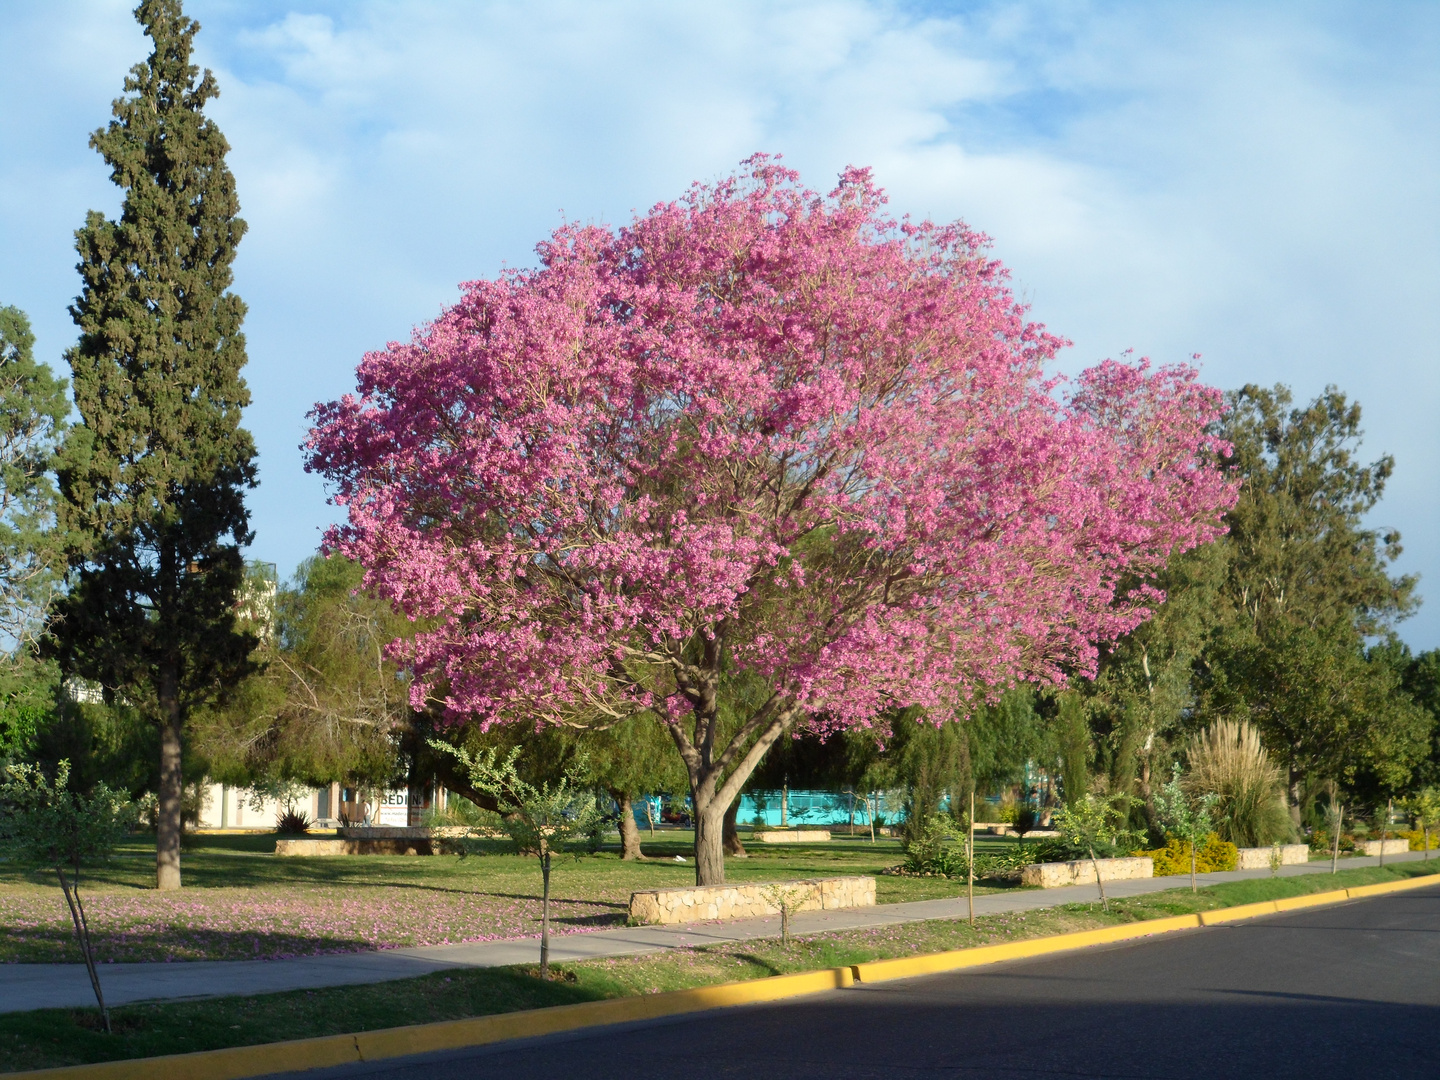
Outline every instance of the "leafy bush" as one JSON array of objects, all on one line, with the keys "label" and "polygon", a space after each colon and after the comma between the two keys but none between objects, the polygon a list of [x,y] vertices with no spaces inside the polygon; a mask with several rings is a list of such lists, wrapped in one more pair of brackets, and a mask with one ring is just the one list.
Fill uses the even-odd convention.
[{"label": "leafy bush", "polygon": [[963,851],[951,845],[950,832],[954,823],[943,815],[935,814],[927,817],[913,833],[907,833],[901,845],[905,858],[903,865],[907,873],[930,874],[950,877],[965,874],[965,859]]},{"label": "leafy bush", "polygon": [[1012,824],[1016,823],[1020,808],[1014,799],[1007,797],[1000,804],[996,816],[999,823]]},{"label": "leafy bush", "polygon": [[[1397,831],[1393,833],[1393,837],[1409,840],[1409,849],[1413,851],[1425,851],[1425,832],[1418,830]],[[1429,846],[1432,851],[1440,847],[1440,830],[1432,829],[1429,835]]]},{"label": "leafy bush", "polygon": [[303,835],[309,832],[312,824],[311,820],[302,812],[292,808],[285,811],[277,817],[276,832],[282,835]]},{"label": "leafy bush", "polygon": [[[1326,830],[1317,828],[1312,833],[1310,839],[1311,850],[1320,853],[1330,853],[1333,849],[1333,841],[1332,834]],[[1355,850],[1356,842],[1355,834],[1348,832],[1341,833],[1340,850],[1343,852]],[[1432,846],[1436,846],[1438,839],[1432,835]]]},{"label": "leafy bush", "polygon": [[[1190,874],[1191,844],[1177,837],[1171,837],[1163,848],[1133,851],[1133,855],[1150,857],[1154,863],[1154,877]],[[1238,859],[1238,852],[1235,844],[1223,840],[1213,831],[1196,851],[1196,873],[1235,870]]]},{"label": "leafy bush", "polygon": [[1017,833],[1022,836],[1039,828],[1041,815],[1038,809],[1032,805],[1026,804],[1019,807],[1012,824]]}]

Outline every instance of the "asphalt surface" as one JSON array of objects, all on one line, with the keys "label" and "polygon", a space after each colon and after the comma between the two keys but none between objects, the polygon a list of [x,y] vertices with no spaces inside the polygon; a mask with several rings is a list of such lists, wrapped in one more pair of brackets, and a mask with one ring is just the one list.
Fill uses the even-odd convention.
[{"label": "asphalt surface", "polygon": [[1131,943],[962,972],[863,986],[770,1005],[719,1010],[644,1024],[306,1073],[307,1080],[365,1077],[407,1080],[682,1077],[781,1077],[787,1080],[863,1080],[884,1077],[1006,1080],[1085,1077],[1208,1080],[1440,1077],[1440,892],[1438,887]]},{"label": "asphalt surface", "polygon": [[[432,946],[276,960],[101,964],[99,973],[109,1005],[151,1000],[179,1000],[213,996],[263,994],[297,989],[374,983],[461,968],[515,965],[539,962],[539,938]],[[555,964],[779,937],[779,916],[667,926],[644,926],[552,936],[550,957]],[[0,964],[0,1013],[62,1007],[86,1007],[94,1001],[85,966],[78,964]],[[797,914],[791,918],[794,933],[808,935],[934,919],[958,919],[968,915],[965,898],[952,898]],[[977,896],[976,914],[999,914],[1097,901],[1098,890],[1094,884],[1051,889],[1027,889]],[[1189,882],[1182,876],[1107,882],[1105,891],[1113,898],[1181,888]],[[1199,874],[1202,885],[1269,877],[1269,869]],[[1330,873],[1328,860],[1282,867],[1281,876]],[[1377,865],[1376,857],[1341,859],[1342,869]],[[1387,856],[1389,863],[1422,860],[1423,852]]]}]

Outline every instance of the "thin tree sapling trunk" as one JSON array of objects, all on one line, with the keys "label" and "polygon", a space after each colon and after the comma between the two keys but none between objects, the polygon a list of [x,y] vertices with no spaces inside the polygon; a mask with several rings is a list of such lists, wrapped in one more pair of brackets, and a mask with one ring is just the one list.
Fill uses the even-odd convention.
[{"label": "thin tree sapling trunk", "polygon": [[1336,817],[1335,832],[1332,855],[1332,875],[1336,873],[1338,869],[1338,855],[1343,827],[1343,804],[1338,809]]},{"label": "thin tree sapling trunk", "polygon": [[1098,860],[1093,849],[1093,844],[1089,848],[1089,853],[1092,860],[1092,864],[1095,870],[1097,879],[1097,885],[1104,910],[1108,913],[1108,900],[1103,885],[1103,881],[1100,868],[1098,864]]},{"label": "thin tree sapling trunk", "polygon": [[541,980],[549,980],[549,910],[551,856],[548,846],[542,839],[542,848],[540,856],[542,875],[542,922],[540,976]]},{"label": "thin tree sapling trunk", "polygon": [[1196,844],[1193,838],[1190,843],[1191,850],[1190,855],[1190,863],[1192,890],[1192,894],[1198,892],[1196,877],[1197,867]]},{"label": "thin tree sapling trunk", "polygon": [[1380,843],[1378,866],[1383,867],[1385,864],[1385,851],[1386,841],[1388,837],[1388,827],[1390,815],[1390,804],[1387,803],[1385,815],[1382,821],[1382,833]]},{"label": "thin tree sapling trunk", "polygon": [[876,842],[875,819],[875,810],[878,809],[878,793],[871,792],[867,794],[867,816],[869,820],[870,840],[872,844]]},{"label": "thin tree sapling trunk", "polygon": [[112,1033],[111,1022],[94,958],[88,926],[79,894],[79,865],[74,868],[74,882],[67,881],[63,868],[59,866],[55,867],[72,919],[87,972],[100,1009],[107,1035]]},{"label": "thin tree sapling trunk", "polygon": [[1429,826],[1422,821],[1422,840],[1424,848],[1424,860],[1428,861],[1430,857],[1430,847],[1428,838],[1429,830]]},{"label": "thin tree sapling trunk", "polygon": [[633,796],[628,793],[621,793],[615,796],[619,805],[620,813],[619,827],[622,846],[622,861],[645,861],[641,846],[640,836],[633,812]]},{"label": "thin tree sapling trunk", "polygon": [[653,801],[650,797],[646,797],[645,802],[645,810],[647,823],[652,840],[655,835],[655,826]]},{"label": "thin tree sapling trunk", "polygon": [[975,795],[973,786],[970,795],[970,802],[967,835],[967,895],[969,923],[973,929],[975,917],[973,897],[974,869],[974,819]]}]

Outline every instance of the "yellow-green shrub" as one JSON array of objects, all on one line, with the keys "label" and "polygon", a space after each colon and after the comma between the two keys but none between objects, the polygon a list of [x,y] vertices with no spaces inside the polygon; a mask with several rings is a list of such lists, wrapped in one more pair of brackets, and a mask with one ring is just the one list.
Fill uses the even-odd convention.
[{"label": "yellow-green shrub", "polygon": [[[1409,830],[1407,831],[1398,831],[1393,834],[1396,838],[1402,838],[1409,841],[1409,849],[1413,851],[1425,851],[1425,833],[1421,830]],[[1429,848],[1433,850],[1440,847],[1440,828],[1431,828],[1429,839]]]},{"label": "yellow-green shrub", "polygon": [[[1154,864],[1154,875],[1158,877],[1186,874],[1190,872],[1190,844],[1172,836],[1163,848],[1135,851],[1133,855],[1150,857]],[[1196,853],[1196,872],[1211,872],[1235,869],[1238,858],[1237,845],[1220,839],[1218,834],[1212,832]]]}]

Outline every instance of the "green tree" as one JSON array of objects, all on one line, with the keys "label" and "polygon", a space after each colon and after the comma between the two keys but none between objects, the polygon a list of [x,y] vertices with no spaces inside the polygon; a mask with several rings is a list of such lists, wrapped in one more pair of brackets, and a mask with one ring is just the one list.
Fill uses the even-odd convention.
[{"label": "green tree", "polygon": [[535,853],[542,871],[542,921],[540,978],[549,978],[549,905],[552,858],[588,835],[600,817],[583,758],[575,757],[556,782],[530,783],[516,769],[519,747],[502,756],[492,748],[471,757],[464,749],[436,740],[431,745],[437,752],[453,755],[469,776],[473,787],[494,797],[502,810],[504,828],[522,853]]},{"label": "green tree", "polygon": [[190,63],[197,24],[185,17],[178,0],[143,0],[135,14],[155,48],[147,60],[131,69],[111,123],[90,138],[125,194],[118,221],[92,211],[76,235],[84,290],[70,311],[82,334],[68,354],[80,426],[72,429],[60,473],[61,521],[74,582],[50,626],[62,668],[99,683],[149,717],[160,731],[157,834],[157,887],[179,888],[183,748],[187,717],[219,700],[249,672],[256,637],[235,619],[244,570],[240,549],[251,540],[244,492],[255,485],[254,442],[239,423],[250,394],[239,374],[247,356],[241,328],[245,305],[230,289],[235,248],[243,233],[233,177],[225,163],[228,143],[203,108],[219,92],[213,76]]},{"label": "green tree", "polygon": [[[343,556],[314,556],[301,564],[291,583],[276,590],[272,614],[258,611],[249,618],[262,629],[255,657],[257,668],[224,703],[201,711],[192,719],[193,743],[215,778],[239,785],[296,779],[315,784],[349,780],[378,784],[389,782],[397,773],[399,744],[412,724],[408,678],[387,655],[386,645],[414,628],[386,602],[371,597],[363,590],[363,569]],[[252,578],[250,592],[258,594],[267,583]]]},{"label": "green tree", "polygon": [[1197,851],[1206,841],[1214,827],[1213,809],[1219,797],[1213,791],[1197,795],[1186,791],[1181,782],[1181,769],[1177,762],[1174,768],[1171,780],[1155,792],[1153,796],[1158,819],[1167,834],[1174,836],[1189,846],[1192,893],[1198,891],[1196,878]]},{"label": "green tree", "polygon": [[98,974],[88,924],[80,894],[81,867],[109,856],[135,817],[134,808],[124,796],[99,783],[88,795],[70,789],[69,761],[61,761],[52,782],[37,768],[21,764],[10,765],[0,786],[0,831],[24,857],[54,869],[70,912],[77,940],[108,1033],[110,1020]]},{"label": "green tree", "polygon": [[69,409],[64,380],[56,378],[49,366],[33,360],[34,337],[25,313],[14,307],[0,307],[0,634],[17,663],[29,657],[60,581],[59,556],[55,526],[56,490],[52,479]]},{"label": "green tree", "polygon": [[1090,793],[1070,802],[1054,814],[1054,826],[1065,842],[1089,855],[1095,872],[1103,907],[1108,911],[1108,899],[1105,893],[1097,849],[1107,851],[1125,847],[1138,836],[1126,826],[1135,798],[1120,792],[1105,796]]},{"label": "green tree", "polygon": [[1381,498],[1395,463],[1388,455],[1366,464],[1356,454],[1362,436],[1360,408],[1333,387],[1305,406],[1292,408],[1288,389],[1247,386],[1232,394],[1222,433],[1234,448],[1228,466],[1243,483],[1239,500],[1227,518],[1225,578],[1216,596],[1216,625],[1197,664],[1197,718],[1249,719],[1287,768],[1292,820],[1298,821],[1305,779],[1350,779],[1367,769],[1391,789],[1402,784],[1425,751],[1424,719],[1398,687],[1394,668],[1367,653],[1365,640],[1383,636],[1415,608],[1414,577],[1392,576],[1388,568],[1401,551],[1399,533],[1370,529],[1363,522]]},{"label": "green tree", "polygon": [[615,801],[619,811],[619,829],[623,860],[641,860],[645,858],[634,813],[635,798],[644,795],[685,793],[687,786],[687,777],[673,750],[673,741],[656,718],[644,715],[629,718],[610,728],[580,733],[578,738],[595,783]]}]

